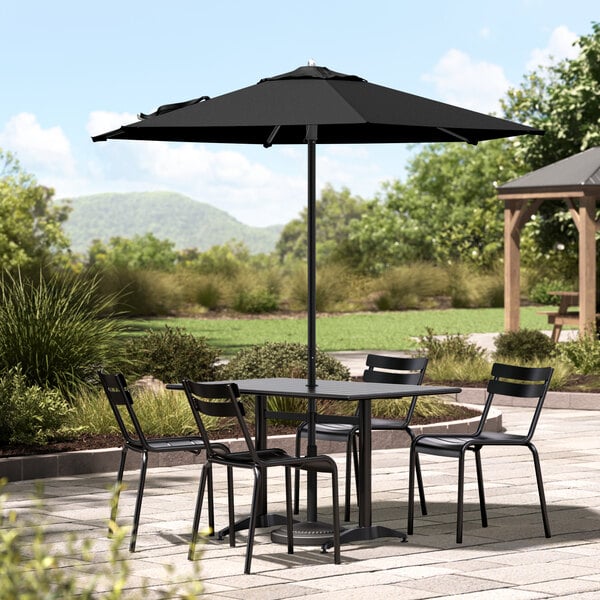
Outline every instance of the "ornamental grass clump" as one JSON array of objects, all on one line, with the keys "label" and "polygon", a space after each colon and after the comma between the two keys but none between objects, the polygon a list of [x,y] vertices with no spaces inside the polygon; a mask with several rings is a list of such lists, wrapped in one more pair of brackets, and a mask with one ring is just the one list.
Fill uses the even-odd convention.
[{"label": "ornamental grass clump", "polygon": [[59,389],[64,396],[69,398],[82,386],[97,384],[97,369],[102,366],[109,368],[115,364],[121,364],[119,336],[125,328],[119,320],[110,317],[115,298],[99,294],[97,278],[90,279],[64,274],[56,274],[34,280],[5,272],[0,279],[0,374],[8,372],[12,368],[19,367],[28,385]]}]

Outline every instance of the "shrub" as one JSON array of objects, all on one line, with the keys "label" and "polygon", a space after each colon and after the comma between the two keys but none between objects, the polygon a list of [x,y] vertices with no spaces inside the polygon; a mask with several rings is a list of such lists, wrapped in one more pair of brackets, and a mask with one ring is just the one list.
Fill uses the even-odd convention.
[{"label": "shrub", "polygon": [[277,296],[273,293],[266,289],[256,289],[248,290],[242,289],[235,293],[233,299],[232,308],[237,311],[242,313],[255,314],[273,312],[277,310],[279,305]]},{"label": "shrub", "polygon": [[[348,304],[349,290],[352,289],[347,271],[344,267],[337,265],[328,265],[318,269],[316,275],[316,307],[319,312],[330,312],[336,309],[341,303]],[[308,281],[306,268],[298,268],[289,276],[288,293],[289,306],[293,309],[306,309],[308,302]]]},{"label": "shrub", "polygon": [[548,336],[538,330],[520,329],[521,330],[501,333],[495,339],[495,349],[494,357],[498,359],[509,359],[526,362],[538,359],[541,360],[550,358],[554,353],[556,345]]},{"label": "shrub", "polygon": [[185,378],[197,381],[207,381],[216,379],[216,362],[218,358],[218,350],[208,345],[205,338],[195,336],[185,332],[179,328],[171,328],[167,326],[162,331],[149,331],[144,335],[129,339],[125,345],[131,364],[131,375],[135,377],[150,375],[164,382],[178,382]]},{"label": "shrub", "polygon": [[36,282],[5,273],[0,282],[0,374],[19,365],[28,384],[60,389],[63,394],[70,396],[81,386],[96,383],[98,366],[120,364],[118,337],[124,326],[117,320],[109,317],[114,298],[101,295],[98,290],[98,280],[66,275],[54,275],[46,279],[42,277]]},{"label": "shrub", "polygon": [[597,334],[591,333],[587,333],[574,340],[562,343],[556,345],[558,355],[572,364],[577,373],[584,374],[596,374],[600,373],[600,341]]},{"label": "shrub", "polygon": [[218,308],[223,299],[224,295],[223,290],[224,284],[223,280],[220,276],[209,274],[210,275],[199,276],[196,282],[193,284],[195,293],[192,300],[209,310],[214,310]]},{"label": "shrub", "polygon": [[423,308],[428,299],[443,295],[447,292],[449,284],[447,274],[438,267],[425,263],[408,266],[402,266],[392,269],[377,280],[374,284],[378,292],[375,304],[378,310],[402,310],[416,308]]},{"label": "shrub", "polygon": [[44,389],[36,385],[28,385],[25,377],[21,371],[20,367],[14,367],[0,377],[0,443],[7,444],[42,444],[55,437],[63,424],[65,418],[69,411],[69,406],[59,391],[55,389]]},{"label": "shrub", "polygon": [[503,276],[498,273],[483,273],[463,264],[452,265],[449,271],[450,282],[450,291],[452,307],[457,308],[498,307],[503,306],[504,298],[504,283]]},{"label": "shrub", "polygon": [[544,278],[533,285],[532,286],[529,292],[529,298],[532,302],[545,305],[551,305],[558,304],[557,297],[549,293],[549,291],[556,290],[569,290],[573,288],[572,284],[559,280]]},{"label": "shrub", "polygon": [[[304,378],[308,377],[307,368],[307,360],[308,350],[306,345],[298,343],[276,342],[268,342],[239,351],[223,369],[223,373],[226,378],[236,379],[281,377]],[[348,368],[335,358],[323,351],[317,349],[316,358],[316,375],[318,379],[333,380],[349,380],[350,376]]]},{"label": "shrub", "polygon": [[[308,378],[307,363],[308,350],[306,345],[297,343],[275,342],[269,342],[239,351],[223,369],[223,378],[236,379],[269,378],[275,377]],[[331,380],[350,380],[350,371],[339,361],[325,352],[317,349],[316,358],[316,375],[318,379]],[[270,410],[297,412],[306,412],[306,401],[302,399],[290,398],[269,397],[268,404]]]},{"label": "shrub", "polygon": [[435,335],[431,328],[427,328],[427,335],[419,337],[419,344],[422,354],[428,357],[430,361],[438,361],[448,358],[461,362],[467,362],[483,358],[485,354],[485,350],[468,340],[468,336],[459,334],[447,334],[443,336]]},{"label": "shrub", "polygon": [[124,266],[117,267],[112,265],[99,270],[98,275],[100,279],[102,293],[106,295],[114,295],[119,294],[119,298],[114,307],[117,312],[133,316],[151,316],[172,314],[182,306],[184,294],[176,274],[158,271],[144,270],[137,270]]}]

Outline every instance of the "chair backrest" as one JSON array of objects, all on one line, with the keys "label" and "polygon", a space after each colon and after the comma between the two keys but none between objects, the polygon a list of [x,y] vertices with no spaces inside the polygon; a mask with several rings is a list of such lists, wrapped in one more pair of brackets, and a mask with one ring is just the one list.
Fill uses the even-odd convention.
[{"label": "chair backrest", "polygon": [[[367,369],[363,371],[363,381],[381,383],[397,384],[420,385],[423,381],[428,361],[428,357],[402,357],[372,354],[368,354],[366,360]],[[413,398],[405,418],[405,423],[409,423],[411,419],[416,406],[416,399]]]},{"label": "chair backrest", "polygon": [[210,441],[210,432],[206,426],[205,417],[234,420],[239,424],[250,455],[255,462],[260,462],[249,430],[245,418],[245,410],[240,398],[239,390],[237,384],[233,382],[221,383],[210,383],[196,382],[186,379],[182,383],[193,414],[205,444],[208,457],[222,456],[222,453],[216,452]]},{"label": "chair backrest", "polygon": [[[133,399],[126,382],[125,378],[122,373],[112,374],[98,372],[99,377],[124,440],[131,445],[141,445],[147,448],[146,438],[140,423],[135,412]],[[135,434],[133,434],[124,417],[123,411],[125,412],[134,429]]]},{"label": "chair backrest", "polygon": [[366,382],[370,382],[420,385],[423,380],[428,361],[427,357],[401,357],[382,355],[368,354],[366,360],[367,369],[364,370],[363,379]]},{"label": "chair backrest", "polygon": [[490,408],[496,396],[505,396],[515,398],[528,398],[537,399],[527,434],[524,440],[529,441],[533,436],[551,380],[554,371],[552,367],[525,367],[494,362],[491,373],[492,377],[487,383],[487,397],[478,429],[476,434],[480,434],[483,430]]}]

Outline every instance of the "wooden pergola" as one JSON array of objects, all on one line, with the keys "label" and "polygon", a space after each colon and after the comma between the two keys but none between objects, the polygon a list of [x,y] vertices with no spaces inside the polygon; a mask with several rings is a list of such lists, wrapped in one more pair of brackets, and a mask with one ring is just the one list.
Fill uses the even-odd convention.
[{"label": "wooden pergola", "polygon": [[596,218],[596,205],[600,195],[600,147],[595,147],[537,170],[498,187],[498,198],[504,200],[505,227],[504,233],[505,283],[505,331],[518,331],[520,324],[520,233],[524,225],[545,200],[561,199],[565,201],[579,233],[579,331],[582,333],[595,324],[596,314],[596,233],[600,228]]}]

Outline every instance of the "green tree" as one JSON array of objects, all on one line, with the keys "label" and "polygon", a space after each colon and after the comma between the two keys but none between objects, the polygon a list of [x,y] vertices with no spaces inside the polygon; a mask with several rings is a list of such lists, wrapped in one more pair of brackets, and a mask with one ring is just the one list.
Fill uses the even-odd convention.
[{"label": "green tree", "polygon": [[[507,118],[514,119],[544,130],[544,136],[523,136],[515,147],[515,157],[521,164],[524,172],[537,169],[600,144],[600,103],[597,98],[600,85],[600,23],[592,23],[592,33],[579,38],[574,44],[580,49],[578,57],[547,67],[542,67],[526,76],[520,88],[510,90],[502,104]],[[563,202],[545,201],[534,218],[524,229],[522,253],[524,264],[533,264],[538,267],[544,263],[565,274],[576,272],[578,247],[576,228]]]},{"label": "green tree", "polygon": [[88,251],[88,265],[93,266],[111,266],[136,270],[152,270],[169,271],[174,269],[178,254],[174,248],[175,244],[169,240],[162,240],[150,233],[142,235],[136,235],[131,238],[115,237],[111,238],[108,244],[97,240],[92,243]]},{"label": "green tree", "polygon": [[494,139],[475,147],[461,144],[430,144],[409,161],[407,183],[396,181],[384,184],[382,197],[371,203],[362,218],[350,227],[350,243],[353,255],[357,260],[356,266],[366,271],[380,272],[392,266],[418,260],[428,260],[442,265],[463,259],[485,267],[493,266],[502,253],[502,204],[497,199],[496,186],[518,175],[512,158],[511,141]]},{"label": "green tree", "polygon": [[65,205],[57,206],[53,204],[53,190],[38,184],[33,176],[24,172],[16,158],[10,152],[3,152],[0,148],[0,264],[6,268],[32,269],[37,265],[44,264],[61,255],[68,247],[68,240],[62,229],[62,223],[67,219],[70,208]]},{"label": "green tree", "polygon": [[600,103],[597,98],[600,85],[600,23],[592,23],[592,34],[580,37],[574,44],[579,48],[579,55],[573,59],[567,59],[528,74],[519,88],[509,90],[506,98],[501,102],[507,118],[516,120],[544,130],[544,136],[525,136],[519,139],[515,154],[528,170],[536,169],[600,144]]},{"label": "green tree", "polygon": [[[348,253],[347,242],[350,224],[360,218],[367,205],[366,201],[359,197],[352,196],[350,190],[345,188],[338,192],[328,185],[322,190],[320,199],[316,203],[316,235],[317,257],[318,262],[334,261],[343,261]],[[298,219],[293,220],[284,227],[276,247],[276,251],[282,262],[291,259],[305,259],[307,255],[307,209],[305,208]]]}]

